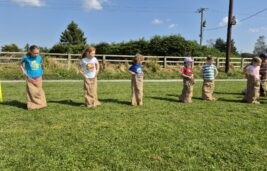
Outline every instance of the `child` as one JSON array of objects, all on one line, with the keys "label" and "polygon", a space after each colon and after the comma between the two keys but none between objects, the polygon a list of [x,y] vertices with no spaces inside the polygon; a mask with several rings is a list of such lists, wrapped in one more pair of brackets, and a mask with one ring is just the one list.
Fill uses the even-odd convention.
[{"label": "child", "polygon": [[254,104],[259,104],[258,100],[259,96],[260,82],[260,77],[259,70],[260,72],[261,59],[258,57],[254,57],[252,60],[252,65],[249,65],[246,70],[247,84],[247,92],[243,100],[246,102]]},{"label": "child", "polygon": [[133,65],[129,68],[129,72],[132,76],[131,84],[132,90],[132,97],[131,104],[134,106],[141,105],[139,106],[143,105],[143,79],[142,64],[143,60],[144,62],[144,58],[142,55],[138,54],[134,57],[133,61]]},{"label": "child", "polygon": [[[43,72],[41,64],[42,62],[42,58],[39,54],[39,48],[35,45],[31,45],[33,46],[30,46],[28,54],[25,55],[22,59],[20,63],[20,68],[22,72],[23,75],[27,77],[26,81],[27,101],[27,106],[28,110],[40,109],[48,106],[47,105],[45,94],[44,91],[42,87],[42,78]],[[22,65],[25,64],[25,67]]]},{"label": "child", "polygon": [[194,81],[193,68],[192,63],[193,65],[193,59],[190,57],[186,57],[184,60],[184,66],[181,74],[183,78],[183,86],[182,95],[180,96],[180,100],[185,103],[192,103],[193,89]]},{"label": "child", "polygon": [[213,65],[213,58],[210,56],[208,56],[206,60],[206,64],[204,65],[202,69],[203,79],[202,96],[203,100],[213,101],[217,100],[213,97],[213,94],[215,86],[214,80],[218,73],[218,71],[215,65]]},{"label": "child", "polygon": [[260,95],[262,96],[266,96],[267,94],[267,53],[264,53],[260,55],[260,57],[262,61],[262,63],[260,69],[260,76],[261,80],[260,87]]},{"label": "child", "polygon": [[79,69],[80,73],[84,76],[84,91],[85,103],[86,107],[91,108],[92,108],[96,107],[100,105],[100,102],[98,101],[97,92],[97,76],[99,72],[99,63],[96,57],[95,58],[96,50],[94,47],[88,47],[84,52],[82,55],[82,59],[80,61],[80,65]]}]

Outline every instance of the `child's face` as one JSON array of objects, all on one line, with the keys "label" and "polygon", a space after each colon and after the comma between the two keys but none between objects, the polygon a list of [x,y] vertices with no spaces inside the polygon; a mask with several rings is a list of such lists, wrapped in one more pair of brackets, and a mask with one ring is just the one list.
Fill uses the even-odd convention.
[{"label": "child's face", "polygon": [[97,51],[90,51],[92,52],[87,52],[87,57],[89,58],[93,58],[95,56],[96,52]]},{"label": "child's face", "polygon": [[207,64],[211,64],[209,65],[213,64],[213,59],[209,60],[207,60]]},{"label": "child's face", "polygon": [[253,66],[260,66],[262,64],[258,62],[253,62],[253,64],[252,62]]},{"label": "child's face", "polygon": [[138,61],[137,64],[143,65],[141,64],[145,61],[140,60],[142,61]]},{"label": "child's face", "polygon": [[35,49],[30,52],[32,58],[33,57],[37,57],[39,54],[39,49],[35,48],[37,49]]},{"label": "child's face", "polygon": [[187,67],[192,67],[192,62],[186,62],[185,65]]}]

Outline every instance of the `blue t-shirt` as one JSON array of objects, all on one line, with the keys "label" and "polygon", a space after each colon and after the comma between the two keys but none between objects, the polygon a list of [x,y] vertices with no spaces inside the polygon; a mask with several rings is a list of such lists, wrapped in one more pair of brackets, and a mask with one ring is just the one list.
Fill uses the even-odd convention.
[{"label": "blue t-shirt", "polygon": [[136,64],[132,65],[129,69],[131,71],[135,73],[136,73],[137,76],[142,76],[143,74],[142,69],[142,65],[138,64]]},{"label": "blue t-shirt", "polygon": [[25,68],[27,76],[31,77],[32,78],[37,78],[42,76],[43,74],[42,66],[41,65],[42,61],[42,57],[39,55],[36,57],[32,57],[28,55],[26,55],[21,59],[21,63],[25,63]]}]

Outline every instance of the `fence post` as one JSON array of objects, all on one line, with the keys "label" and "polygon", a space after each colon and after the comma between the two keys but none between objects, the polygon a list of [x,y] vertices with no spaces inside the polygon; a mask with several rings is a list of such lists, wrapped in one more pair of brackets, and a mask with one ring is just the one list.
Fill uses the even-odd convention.
[{"label": "fence post", "polygon": [[219,68],[220,66],[220,60],[218,56],[216,59],[216,67]]},{"label": "fence post", "polygon": [[68,70],[70,70],[71,66],[71,54],[68,54]]},{"label": "fence post", "polygon": [[241,69],[243,69],[244,65],[244,58],[241,58]]},{"label": "fence post", "polygon": [[192,57],[193,60],[192,65],[193,69],[194,67],[195,64],[194,63],[195,60],[194,57]]},{"label": "fence post", "polygon": [[106,57],[107,56],[103,55],[103,58],[102,61],[104,65],[106,62]]},{"label": "fence post", "polygon": [[164,56],[164,68],[167,68],[167,58],[168,57]]}]

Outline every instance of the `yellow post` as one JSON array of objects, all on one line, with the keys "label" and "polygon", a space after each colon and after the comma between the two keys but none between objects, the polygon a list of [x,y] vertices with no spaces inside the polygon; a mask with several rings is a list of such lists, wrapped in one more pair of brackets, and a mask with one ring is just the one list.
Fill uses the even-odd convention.
[{"label": "yellow post", "polygon": [[3,102],[2,89],[1,84],[1,80],[0,82],[0,102]]}]

